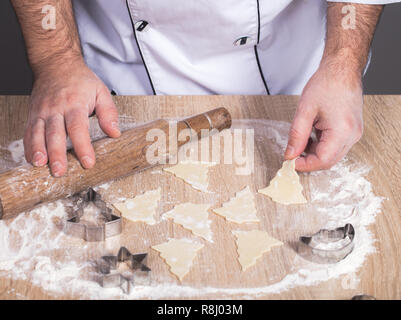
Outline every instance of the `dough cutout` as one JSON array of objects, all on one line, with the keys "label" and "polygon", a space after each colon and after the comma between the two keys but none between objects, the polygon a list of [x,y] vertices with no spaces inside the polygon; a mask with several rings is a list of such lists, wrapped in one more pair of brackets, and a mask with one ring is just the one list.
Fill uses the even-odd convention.
[{"label": "dough cutout", "polygon": [[199,236],[203,238],[208,241],[213,242],[212,237],[211,222],[208,218],[209,215],[208,210],[211,206],[208,204],[203,204],[183,203],[177,205],[171,210],[165,213],[163,216],[164,217],[173,219],[174,223],[180,224],[186,229],[190,230],[194,235]]},{"label": "dough cutout", "polygon": [[231,198],[228,202],[224,203],[222,207],[214,209],[212,211],[221,216],[222,216],[228,221],[239,223],[258,222],[260,221],[257,216],[257,212],[255,202],[255,198],[248,185],[242,190],[236,193],[235,197]]},{"label": "dough cutout", "polygon": [[209,180],[208,182],[208,173],[209,167],[214,166],[216,163],[209,162],[205,162],[189,160],[184,161],[180,162],[176,165],[162,169],[165,171],[173,174],[177,177],[183,179],[186,183],[190,184],[193,188],[200,191],[207,192]]},{"label": "dough cutout", "polygon": [[269,236],[266,232],[258,230],[254,230],[250,231],[231,231],[236,237],[236,241],[238,256],[238,260],[241,265],[243,271],[256,264],[257,259],[261,257],[265,252],[269,252],[273,246],[279,246],[284,244],[276,239]]},{"label": "dough cutout", "polygon": [[299,176],[295,170],[295,159],[292,160],[288,160],[283,162],[282,168],[278,171],[276,175],[270,182],[269,186],[263,189],[258,190],[259,193],[269,196],[272,200],[278,203],[286,205],[293,204],[303,204],[308,202],[302,194],[303,188],[300,182]]},{"label": "dough cutout", "polygon": [[112,204],[116,209],[121,212],[122,216],[134,222],[144,222],[148,224],[152,225],[156,223],[154,216],[159,202],[161,198],[161,188],[157,189],[148,191],[131,199],[127,199],[126,201],[118,203]]},{"label": "dough cutout", "polygon": [[169,266],[172,273],[177,276],[180,281],[182,280],[189,271],[192,265],[192,262],[196,256],[198,251],[203,248],[203,244],[197,243],[192,241],[188,239],[172,239],[167,242],[158,245],[152,246],[153,249],[159,252],[161,256]]}]

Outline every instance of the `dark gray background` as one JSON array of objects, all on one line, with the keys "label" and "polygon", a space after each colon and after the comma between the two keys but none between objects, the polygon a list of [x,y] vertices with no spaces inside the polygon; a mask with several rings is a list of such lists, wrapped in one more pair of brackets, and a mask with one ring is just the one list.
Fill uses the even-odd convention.
[{"label": "dark gray background", "polygon": [[[373,52],[372,62],[364,80],[365,94],[401,94],[401,4],[397,3],[386,6],[376,33],[372,48]],[[15,14],[8,0],[0,0],[0,95],[12,95],[29,94],[32,86],[32,75],[27,60],[20,28],[17,21]]]}]

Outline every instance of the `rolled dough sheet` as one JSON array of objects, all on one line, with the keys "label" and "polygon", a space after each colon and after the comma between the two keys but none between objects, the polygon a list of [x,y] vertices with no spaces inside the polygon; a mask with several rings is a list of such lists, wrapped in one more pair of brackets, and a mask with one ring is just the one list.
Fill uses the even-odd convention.
[{"label": "rolled dough sheet", "polygon": [[192,262],[196,256],[198,251],[203,248],[203,244],[197,243],[192,241],[188,239],[172,239],[167,242],[158,245],[152,246],[153,249],[159,252],[161,256],[169,266],[172,273],[177,276],[180,281],[182,280],[189,271],[192,265]]},{"label": "rolled dough sheet", "polygon": [[173,174],[177,177],[182,179],[189,184],[195,189],[200,191],[207,192],[208,186],[208,173],[209,167],[214,166],[216,163],[209,162],[205,162],[190,160],[187,160],[180,162],[176,165],[162,169],[165,171]]},{"label": "rolled dough sheet", "polygon": [[162,217],[173,219],[174,223],[180,224],[185,228],[191,231],[194,235],[199,236],[213,243],[212,239],[211,222],[208,218],[208,210],[211,206],[208,204],[202,204],[184,203],[182,204],[176,205],[173,209],[165,213]]},{"label": "rolled dough sheet", "polygon": [[155,224],[156,222],[155,218],[154,218],[158,204],[161,198],[161,188],[156,189],[148,191],[131,199],[127,199],[126,201],[118,203],[112,204],[116,209],[121,212],[122,216],[132,221],[137,222],[144,222],[151,225]]},{"label": "rolled dough sheet", "polygon": [[220,208],[213,209],[213,212],[224,217],[226,220],[237,223],[258,222],[261,220],[257,217],[257,213],[254,196],[249,187],[249,185],[242,190],[236,193],[235,197],[231,198],[228,202],[224,203],[222,207]]},{"label": "rolled dough sheet", "polygon": [[300,182],[299,176],[295,170],[295,159],[292,160],[288,160],[283,162],[282,168],[278,171],[276,175],[270,182],[269,186],[263,189],[258,190],[259,193],[269,196],[274,201],[278,203],[287,205],[292,204],[303,204],[308,202],[302,194],[303,188]]},{"label": "rolled dough sheet", "polygon": [[232,231],[236,237],[237,251],[239,256],[238,259],[243,271],[256,264],[257,259],[261,257],[264,253],[270,251],[272,247],[277,246],[283,245],[283,243],[276,239],[269,236],[266,232],[258,230],[254,230],[250,231]]}]

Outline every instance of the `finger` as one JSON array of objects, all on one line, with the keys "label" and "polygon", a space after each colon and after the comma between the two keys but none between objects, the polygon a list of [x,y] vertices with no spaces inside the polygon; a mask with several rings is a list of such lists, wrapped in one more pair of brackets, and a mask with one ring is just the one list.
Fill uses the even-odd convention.
[{"label": "finger", "polygon": [[293,159],[297,157],[304,151],[311,133],[314,121],[317,114],[314,108],[307,107],[302,104],[300,104],[298,108],[290,130],[288,144],[284,155],[285,159]]},{"label": "finger", "polygon": [[25,130],[24,135],[23,141],[24,147],[24,154],[27,162],[30,163],[31,163],[31,156],[30,147],[31,131],[31,127],[28,123],[28,125]]},{"label": "finger", "polygon": [[334,164],[338,162],[343,159],[348,152],[349,152],[352,147],[352,144],[348,143],[342,147],[337,154],[334,159]]},{"label": "finger", "polygon": [[37,118],[33,123],[30,129],[31,130],[30,135],[30,157],[31,161],[34,166],[44,166],[48,161],[46,146],[45,130],[46,124],[44,120],[45,119]]},{"label": "finger", "polygon": [[97,98],[97,102],[95,108],[97,117],[98,117],[100,127],[107,135],[113,138],[118,138],[121,134],[118,124],[118,112],[116,107],[113,101],[110,93],[106,89],[101,91]]},{"label": "finger", "polygon": [[308,144],[305,149],[305,154],[309,154],[314,153],[316,152],[316,148],[319,142],[320,141],[314,141],[311,139],[309,139]]},{"label": "finger", "polygon": [[67,167],[66,148],[66,135],[64,123],[64,117],[60,114],[56,114],[49,117],[46,121],[45,135],[49,162],[52,174],[56,177],[60,177],[64,175],[66,171]]},{"label": "finger", "polygon": [[322,132],[321,138],[318,142],[311,146],[311,152],[313,153],[308,153],[305,157],[301,157],[296,160],[296,170],[299,171],[307,171],[305,172],[327,169],[334,165],[340,153],[344,151],[345,143],[341,137],[341,133],[336,132],[331,129],[327,129]]},{"label": "finger", "polygon": [[75,153],[80,161],[83,167],[88,169],[93,167],[95,163],[95,153],[92,146],[90,137],[89,132],[89,122],[87,113],[82,109],[75,108],[69,111],[65,116],[66,128],[69,136],[73,145]]}]

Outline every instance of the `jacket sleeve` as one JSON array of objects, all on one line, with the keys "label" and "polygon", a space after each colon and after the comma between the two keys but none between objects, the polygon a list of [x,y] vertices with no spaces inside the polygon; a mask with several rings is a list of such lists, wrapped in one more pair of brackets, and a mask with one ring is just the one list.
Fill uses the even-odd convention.
[{"label": "jacket sleeve", "polygon": [[383,5],[393,3],[401,3],[401,0],[327,0],[327,2],[344,2],[361,4],[374,5]]}]

